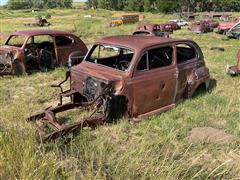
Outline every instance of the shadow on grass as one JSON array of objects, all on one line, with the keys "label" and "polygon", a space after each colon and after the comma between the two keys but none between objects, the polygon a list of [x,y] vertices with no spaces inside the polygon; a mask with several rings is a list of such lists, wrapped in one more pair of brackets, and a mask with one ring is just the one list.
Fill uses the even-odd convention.
[{"label": "shadow on grass", "polygon": [[207,91],[205,85],[200,85],[195,92],[192,97],[192,99],[204,96],[206,93],[207,92],[211,94],[214,89],[215,89],[217,85],[217,81],[214,79],[210,79],[209,85],[209,89],[208,87]]}]

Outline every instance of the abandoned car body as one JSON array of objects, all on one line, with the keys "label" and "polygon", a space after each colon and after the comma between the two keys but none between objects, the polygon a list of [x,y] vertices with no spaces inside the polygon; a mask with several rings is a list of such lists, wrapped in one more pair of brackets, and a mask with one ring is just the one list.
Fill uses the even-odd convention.
[{"label": "abandoned car body", "polygon": [[46,26],[50,26],[51,24],[52,23],[48,22],[46,18],[38,17],[37,16],[35,22],[28,23],[24,23],[24,26],[37,26],[41,27]]},{"label": "abandoned car body", "polygon": [[231,29],[230,27],[230,30],[226,32],[226,35],[230,38],[234,38],[240,40],[240,22],[236,23]]},{"label": "abandoned car body", "polygon": [[229,67],[227,67],[227,74],[232,75],[230,76],[235,76],[240,74],[240,49],[237,54],[237,65]]},{"label": "abandoned car body", "polygon": [[40,71],[44,71],[52,69],[59,65],[68,65],[68,58],[71,53],[77,51],[84,57],[87,52],[87,47],[79,38],[72,34],[63,31],[51,30],[27,30],[25,31],[18,31],[11,34],[7,40],[4,46],[0,46],[0,75],[5,75],[14,74],[18,75]]},{"label": "abandoned car body", "polygon": [[[46,121],[53,125],[57,130],[44,136],[45,139],[52,139],[86,126],[95,126],[109,121],[113,121],[125,116],[132,118],[142,118],[147,116],[164,112],[172,108],[184,98],[191,97],[199,87],[203,87],[207,89],[209,86],[209,73],[208,69],[205,65],[204,58],[200,48],[196,43],[190,40],[181,40],[151,36],[115,36],[102,38],[96,42],[85,57],[83,62],[76,66],[72,67],[66,79],[70,78],[70,89],[60,94],[60,105],[55,108],[51,107],[40,113],[29,118],[28,121],[33,122],[40,120]],[[77,107],[85,107],[90,106],[95,107],[88,119],[72,125],[60,125],[55,116],[57,113]],[[62,97],[71,97],[71,102],[67,104],[62,104]],[[101,118],[92,118],[95,112],[102,112]]]},{"label": "abandoned car body", "polygon": [[190,23],[188,22],[183,19],[172,19],[174,20],[170,20],[169,22],[173,22],[177,23],[178,26],[183,27],[181,26],[186,26]]},{"label": "abandoned car body", "polygon": [[213,29],[207,21],[197,21],[193,23],[192,23],[191,27],[187,29],[190,31],[196,33],[203,33],[212,32],[213,30]]},{"label": "abandoned car body", "polygon": [[165,37],[167,38],[169,37],[169,33],[167,32],[162,32],[159,25],[157,24],[143,24],[145,25],[140,25],[136,27],[135,32],[134,30],[133,35],[140,35],[155,36]]},{"label": "abandoned car body", "polygon": [[217,30],[217,33],[226,35],[227,31],[228,31],[232,28],[238,23],[240,22],[240,17],[238,17],[232,22],[228,22],[220,23]]}]

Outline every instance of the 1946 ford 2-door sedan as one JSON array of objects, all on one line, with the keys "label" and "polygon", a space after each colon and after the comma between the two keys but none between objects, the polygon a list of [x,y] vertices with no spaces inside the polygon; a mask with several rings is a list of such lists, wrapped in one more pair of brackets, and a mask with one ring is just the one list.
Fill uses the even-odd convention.
[{"label": "1946 ford 2-door sedan", "polygon": [[0,75],[4,75],[15,74],[19,75],[39,71],[44,71],[55,68],[57,66],[64,65],[68,65],[68,59],[70,54],[74,52],[81,56],[85,56],[87,52],[87,48],[85,44],[76,36],[70,33],[62,31],[56,30],[25,30],[23,31],[18,31],[10,34],[5,44],[0,47]]},{"label": "1946 ford 2-door sedan", "polygon": [[[201,87],[208,89],[210,80],[209,71],[205,64],[203,55],[201,50],[197,44],[190,40],[181,40],[151,36],[135,36],[120,36],[106,37],[96,41],[85,57],[81,64],[72,67],[65,80],[58,85],[60,86],[69,79],[70,85],[70,89],[60,94],[60,104],[56,107],[51,107],[40,113],[29,118],[28,121],[44,120],[54,126],[55,131],[45,136],[46,139],[58,137],[67,133],[86,126],[92,126],[101,124],[105,121],[113,121],[125,116],[129,117],[134,120],[139,120],[140,118],[166,111],[172,108],[184,98],[191,97],[197,89]],[[83,108],[90,107],[91,112],[89,118],[71,125],[63,125],[56,119],[56,114],[68,110],[76,108]],[[70,96],[70,102],[63,104],[62,98]],[[98,114],[102,118],[92,119],[94,114]]]}]

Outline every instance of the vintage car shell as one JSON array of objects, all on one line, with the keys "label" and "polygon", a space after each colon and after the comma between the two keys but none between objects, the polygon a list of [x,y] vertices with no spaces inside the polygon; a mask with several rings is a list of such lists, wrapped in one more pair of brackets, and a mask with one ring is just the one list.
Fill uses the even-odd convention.
[{"label": "vintage car shell", "polygon": [[[163,112],[173,107],[185,97],[191,97],[199,86],[203,86],[207,89],[209,86],[209,72],[205,65],[203,55],[198,45],[194,42],[190,40],[181,40],[157,37],[143,36],[115,36],[113,37],[106,37],[96,41],[95,44],[116,45],[122,47],[127,47],[133,49],[135,53],[132,60],[132,63],[128,71],[123,72],[115,69],[88,62],[85,60],[80,64],[71,68],[71,89],[70,91],[85,97],[88,99],[89,94],[86,94],[86,86],[90,85],[85,81],[90,78],[91,78],[95,87],[93,95],[96,95],[100,94],[102,83],[112,83],[114,87],[113,100],[116,97],[126,97],[128,104],[128,110],[127,114],[131,117],[139,117],[139,118],[154,114]],[[173,47],[174,51],[176,55],[176,44],[183,43],[191,44],[195,48],[197,55],[196,57],[188,62],[177,65],[177,56],[173,55],[173,64],[169,66],[161,68],[161,72],[157,69],[146,72],[142,74],[136,71],[136,65],[144,52],[150,48],[167,45]]]},{"label": "vintage car shell", "polygon": [[[42,36],[47,35],[50,37],[52,37],[54,42],[50,42],[53,46],[52,53],[54,54],[55,58],[55,62],[54,66],[67,65],[69,56],[71,53],[76,51],[81,52],[82,56],[84,56],[87,52],[87,48],[85,44],[76,36],[70,33],[62,31],[56,30],[27,30],[23,31],[17,31],[9,35],[9,37],[7,41],[6,40],[6,44],[12,36],[21,36],[25,37],[25,41],[22,46],[23,47],[10,46],[6,45],[0,46],[0,53],[3,52],[8,52],[11,57],[11,61],[8,61],[8,64],[5,64],[4,56],[1,56],[0,63],[0,75],[7,74],[23,74],[28,73],[28,69],[32,69],[26,60],[27,55],[26,52],[27,52],[26,43],[32,38],[38,36]],[[72,39],[72,43],[70,45],[66,46],[56,47],[55,37],[59,36],[68,37]],[[45,42],[43,43],[47,43],[49,42]],[[18,73],[15,71],[19,71]],[[5,72],[2,71],[5,70]],[[40,48],[39,51],[41,50]]]},{"label": "vintage car shell", "polygon": [[193,23],[192,23],[191,27],[188,28],[189,31],[196,33],[203,33],[212,32],[213,30],[213,29],[207,21],[198,21]]},{"label": "vintage car shell", "polygon": [[132,35],[141,35],[154,36],[167,37],[167,38],[169,37],[169,33],[167,32],[163,32],[158,24],[142,24],[144,25],[140,25],[135,28],[135,30]]}]

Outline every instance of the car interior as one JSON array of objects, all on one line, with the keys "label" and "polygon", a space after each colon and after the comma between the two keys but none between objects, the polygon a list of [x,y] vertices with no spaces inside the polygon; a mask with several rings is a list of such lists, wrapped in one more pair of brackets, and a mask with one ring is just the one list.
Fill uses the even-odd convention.
[{"label": "car interior", "polygon": [[[43,71],[47,70],[54,69],[56,60],[55,47],[54,49],[53,37],[44,35],[45,36],[32,36],[28,41],[25,47],[25,55],[26,59],[27,71],[29,73],[35,71],[39,71],[39,70]],[[41,38],[44,40],[37,40]]]},{"label": "car interior", "polygon": [[109,46],[97,45],[99,46],[95,46],[95,47],[88,56],[86,60],[86,61],[95,63],[96,64],[107,66],[109,67],[123,71],[125,71],[129,68],[132,58],[134,54],[132,50],[128,49],[115,47]]},{"label": "car interior", "polygon": [[195,58],[196,56],[196,52],[194,48],[184,44],[180,44],[182,45],[177,45],[177,63],[179,64]]}]

